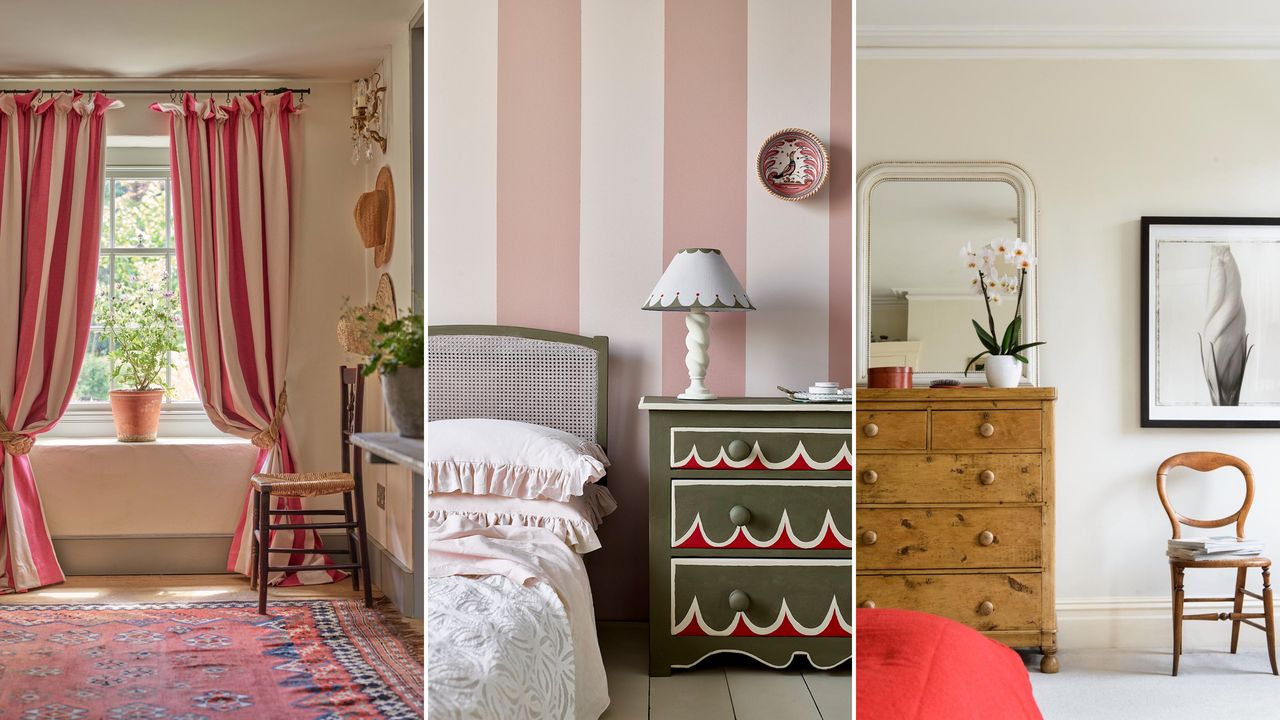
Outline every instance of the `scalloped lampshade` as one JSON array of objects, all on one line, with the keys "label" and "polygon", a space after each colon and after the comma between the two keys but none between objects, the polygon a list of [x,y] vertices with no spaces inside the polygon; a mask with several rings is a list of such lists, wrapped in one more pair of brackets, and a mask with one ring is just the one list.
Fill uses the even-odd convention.
[{"label": "scalloped lampshade", "polygon": [[720,250],[711,248],[690,248],[678,250],[645,303],[642,309],[661,311],[686,311],[697,308],[707,312],[730,311],[749,311],[755,309]]},{"label": "scalloped lampshade", "polygon": [[657,311],[686,311],[686,346],[688,350],[685,361],[691,383],[677,398],[688,400],[711,400],[717,397],[707,389],[704,382],[709,360],[709,339],[710,319],[707,312],[744,311],[756,310],[719,249],[710,248],[687,248],[677,252],[645,303],[642,309]]}]

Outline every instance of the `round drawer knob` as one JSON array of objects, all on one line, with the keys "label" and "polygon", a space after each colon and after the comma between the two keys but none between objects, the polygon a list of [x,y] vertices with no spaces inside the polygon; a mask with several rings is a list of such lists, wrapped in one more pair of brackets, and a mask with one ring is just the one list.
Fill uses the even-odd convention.
[{"label": "round drawer knob", "polygon": [[994,434],[995,430],[994,426],[988,422],[983,422],[979,427],[979,433],[984,437],[990,437]]},{"label": "round drawer knob", "polygon": [[860,605],[861,608],[872,609],[876,608],[876,603],[871,600],[864,600]]},{"label": "round drawer knob", "polygon": [[879,428],[877,424],[873,423],[867,423],[863,428],[864,434],[868,437],[876,437],[879,432]]},{"label": "round drawer knob", "polygon": [[862,481],[866,484],[875,484],[878,480],[878,473],[873,470],[867,470],[862,473]]},{"label": "round drawer knob", "polygon": [[984,470],[979,475],[979,480],[982,485],[990,485],[994,483],[996,477],[994,472],[990,470]]},{"label": "round drawer knob", "polygon": [[741,439],[735,439],[729,443],[727,448],[729,457],[733,460],[738,461],[746,459],[750,453],[751,449],[750,445]]},{"label": "round drawer knob", "polygon": [[730,592],[728,602],[731,609],[738,612],[746,611],[750,606],[750,598],[748,594],[743,591],[736,589]]},{"label": "round drawer knob", "polygon": [[994,606],[992,602],[988,601],[983,601],[978,607],[977,612],[983,616],[990,616],[994,611]]},{"label": "round drawer knob", "polygon": [[752,515],[747,507],[740,505],[735,505],[729,509],[729,517],[732,523],[737,526],[744,526],[750,522]]},{"label": "round drawer knob", "polygon": [[985,546],[991,545],[996,540],[994,535],[991,531],[985,530],[979,534],[977,539],[979,544]]},{"label": "round drawer knob", "polygon": [[862,543],[866,545],[874,545],[879,537],[875,531],[867,530],[861,536]]}]

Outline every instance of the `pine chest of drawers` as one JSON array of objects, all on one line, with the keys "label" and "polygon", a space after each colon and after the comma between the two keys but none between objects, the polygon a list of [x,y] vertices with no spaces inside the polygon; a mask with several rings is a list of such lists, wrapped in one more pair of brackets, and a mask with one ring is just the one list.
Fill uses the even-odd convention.
[{"label": "pine chest of drawers", "polygon": [[857,502],[857,606],[915,609],[957,620],[1011,646],[1039,648],[1042,672],[1057,672],[1054,582],[1054,533],[1053,388],[956,388],[952,389],[858,389],[855,427],[857,442],[856,498]]},{"label": "pine chest of drawers", "polygon": [[650,675],[667,675],[717,653],[740,653],[779,668],[801,654],[817,667],[832,667],[850,657],[853,615],[852,578],[853,519],[852,484],[853,449],[849,405],[805,405],[774,398],[723,398],[712,401],[682,401],[667,397],[645,397],[639,406],[649,412],[650,472]]}]

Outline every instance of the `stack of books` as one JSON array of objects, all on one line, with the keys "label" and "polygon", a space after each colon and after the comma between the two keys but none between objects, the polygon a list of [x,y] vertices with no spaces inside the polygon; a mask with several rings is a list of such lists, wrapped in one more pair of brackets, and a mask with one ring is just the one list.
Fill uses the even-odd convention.
[{"label": "stack of books", "polygon": [[1263,547],[1262,543],[1232,536],[1187,539],[1172,539],[1168,541],[1167,555],[1172,559],[1195,561],[1218,560],[1261,555]]}]

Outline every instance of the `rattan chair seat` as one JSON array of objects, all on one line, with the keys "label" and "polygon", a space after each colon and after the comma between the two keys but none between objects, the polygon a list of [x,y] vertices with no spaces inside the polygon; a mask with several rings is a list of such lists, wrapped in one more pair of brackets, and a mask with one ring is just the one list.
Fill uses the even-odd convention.
[{"label": "rattan chair seat", "polygon": [[260,473],[252,475],[251,480],[254,487],[259,489],[266,485],[271,487],[271,496],[310,497],[337,494],[353,490],[356,484],[351,473],[333,472],[322,473],[308,472],[301,473]]}]

